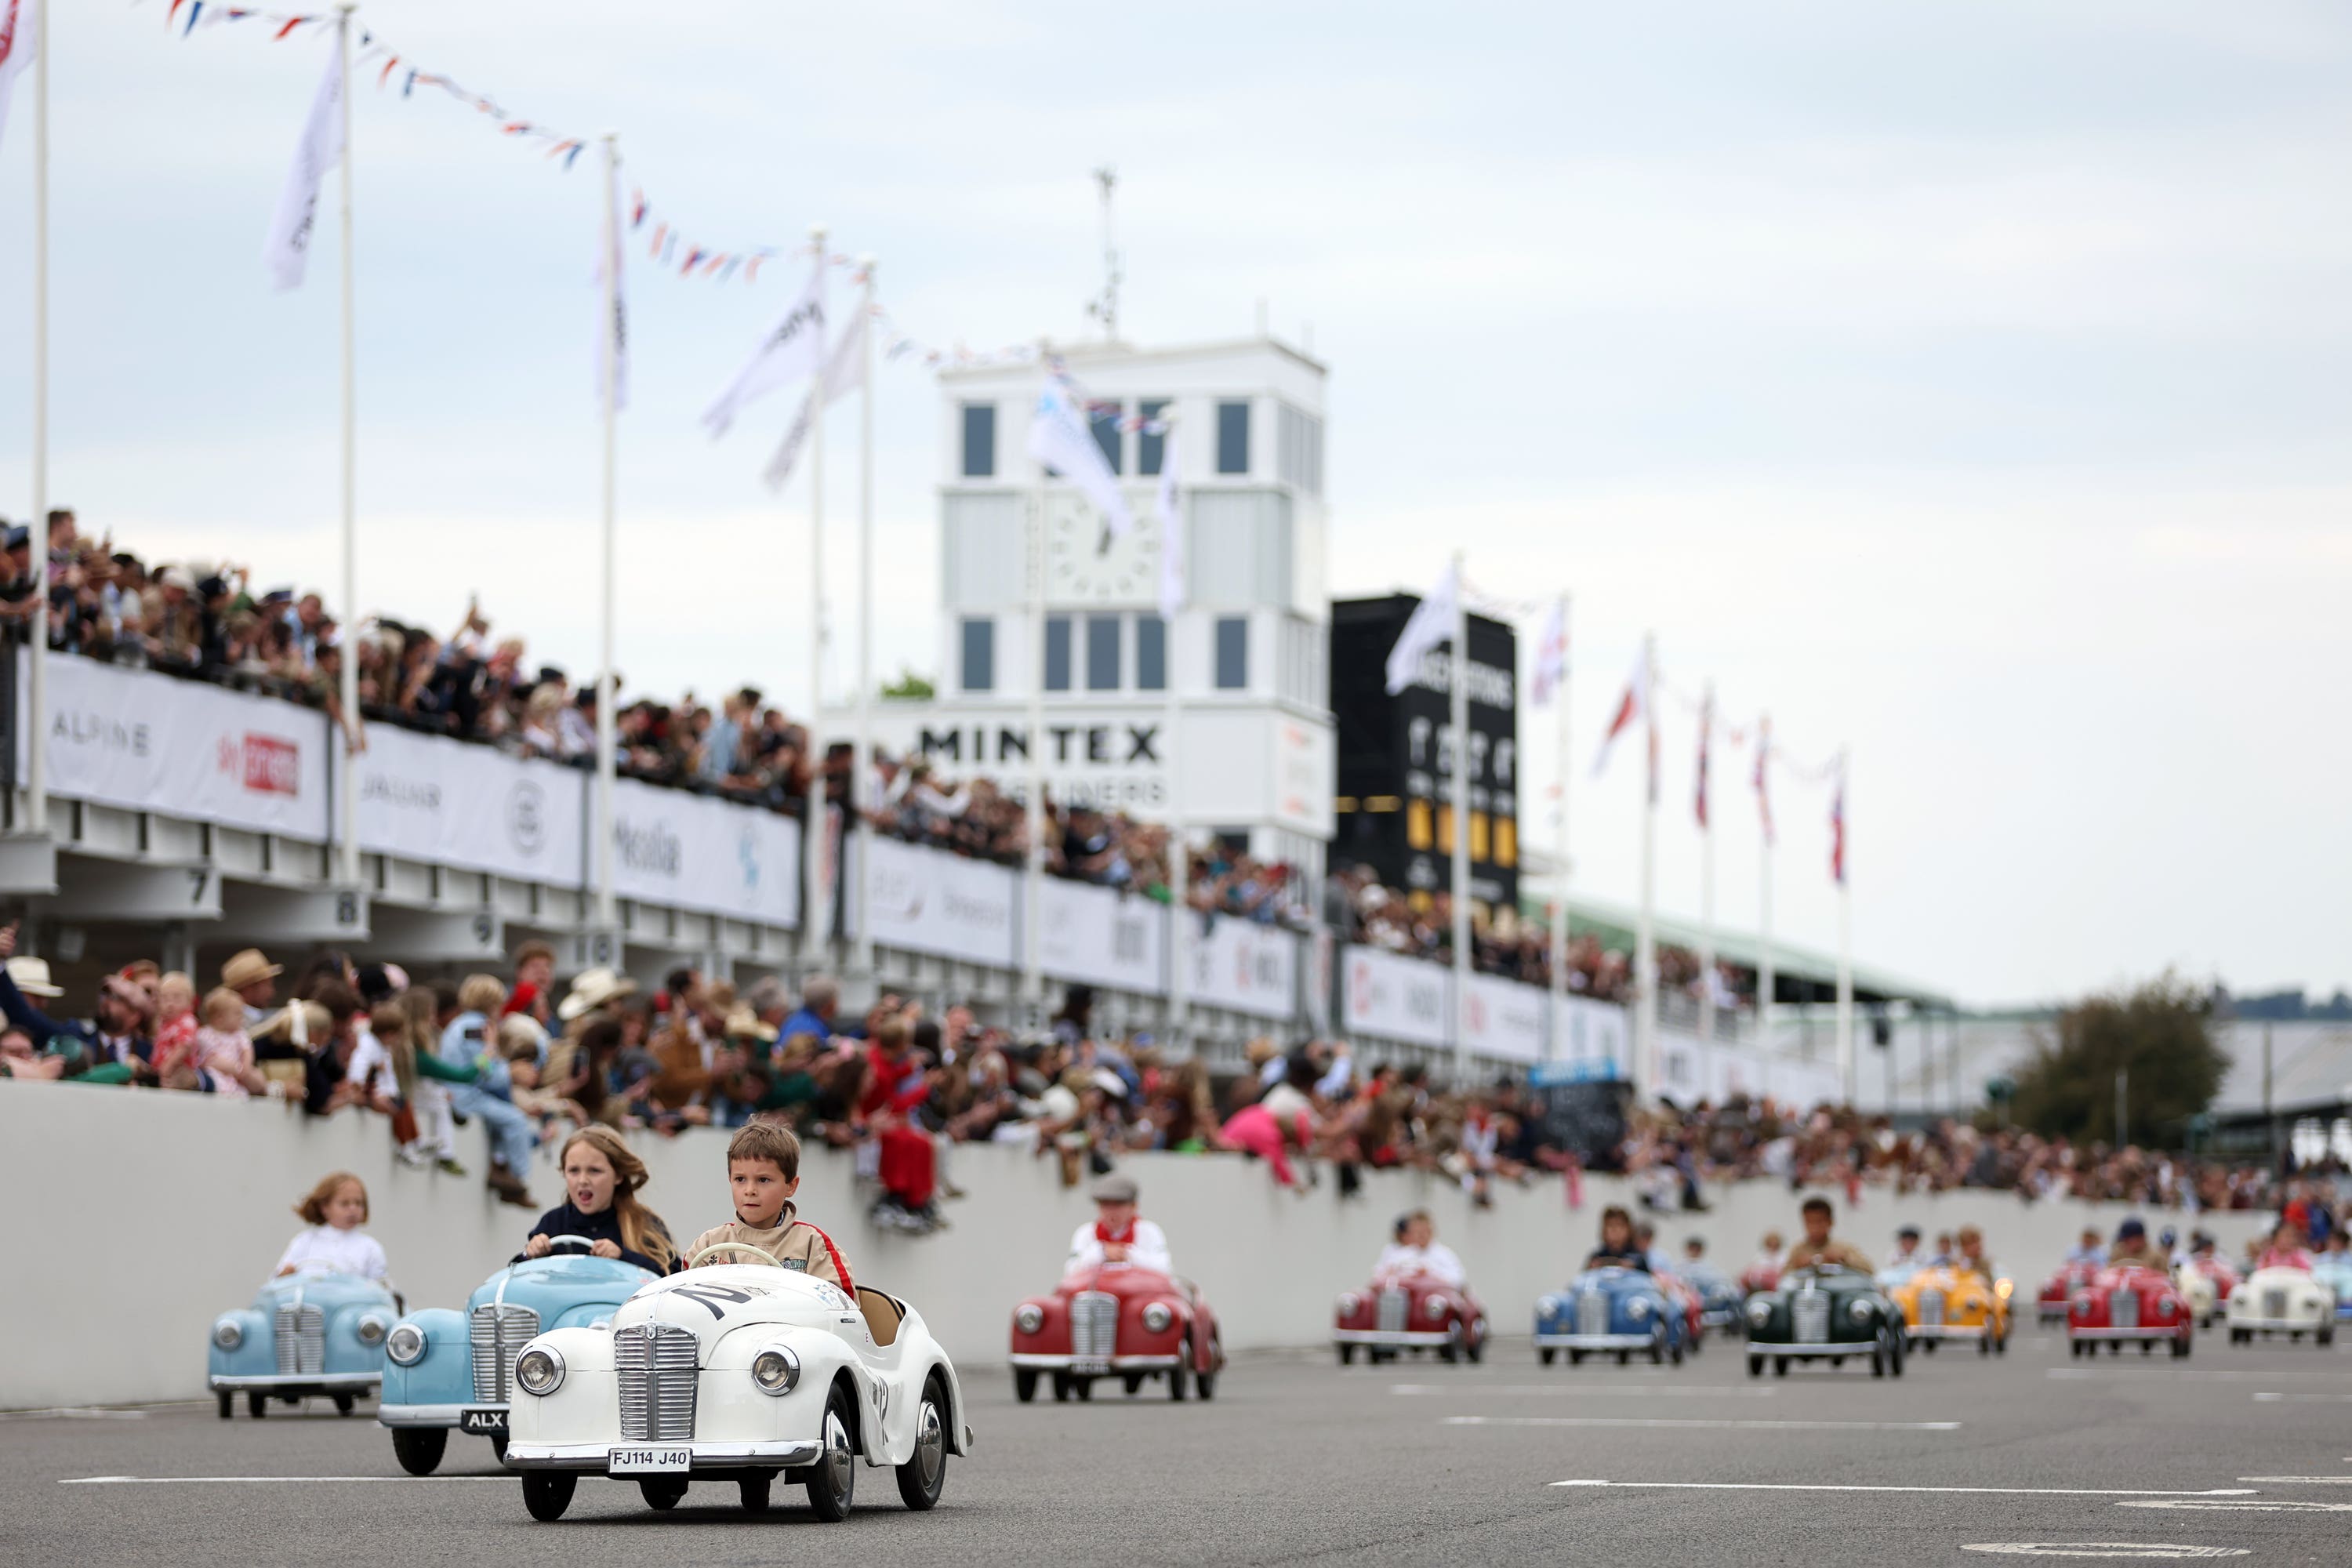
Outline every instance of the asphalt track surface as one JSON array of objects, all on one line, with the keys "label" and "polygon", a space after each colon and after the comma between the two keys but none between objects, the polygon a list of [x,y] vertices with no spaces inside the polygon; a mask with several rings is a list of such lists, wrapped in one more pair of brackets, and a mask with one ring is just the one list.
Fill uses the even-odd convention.
[{"label": "asphalt track surface", "polygon": [[[2073,1362],[2057,1333],[2026,1328],[2003,1359],[1960,1352],[1915,1358],[1900,1381],[1821,1367],[1754,1382],[1733,1346],[1720,1343],[1682,1368],[1539,1366],[1525,1340],[1498,1339],[1479,1368],[1412,1362],[1341,1370],[1328,1351],[1239,1357],[1209,1404],[1171,1405],[1155,1385],[1130,1400],[1104,1385],[1091,1404],[1016,1405],[1001,1366],[965,1365],[979,1452],[951,1463],[943,1503],[928,1515],[906,1511],[887,1470],[859,1470],[857,1511],[838,1527],[815,1523],[794,1488],[763,1518],[740,1512],[731,1486],[699,1485],[673,1513],[651,1511],[630,1484],[586,1479],[563,1522],[535,1524],[482,1440],[456,1438],[438,1478],[402,1477],[380,1426],[327,1407],[220,1422],[209,1405],[0,1415],[0,1563],[509,1564],[767,1563],[818,1551],[832,1563],[1361,1563],[1874,1564],[2212,1557],[2252,1564],[2352,1563],[2352,1349],[2277,1344],[2235,1350],[2208,1332],[2188,1363],[2137,1353]],[[2064,1548],[2067,1556],[1969,1548]]]}]

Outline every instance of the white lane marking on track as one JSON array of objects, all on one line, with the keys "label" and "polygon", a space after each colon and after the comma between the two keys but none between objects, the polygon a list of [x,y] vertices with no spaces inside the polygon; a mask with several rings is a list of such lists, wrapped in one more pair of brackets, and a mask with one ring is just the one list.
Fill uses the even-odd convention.
[{"label": "white lane marking on track", "polygon": [[1778,1397],[1779,1388],[1744,1385],[1695,1385],[1659,1387],[1637,1387],[1558,1383],[1539,1384],[1454,1385],[1392,1384],[1391,1394],[1404,1396],[1478,1395],[1617,1396],[1643,1398],[1717,1396],[1748,1398]]},{"label": "white lane marking on track", "polygon": [[1961,1551],[1982,1553],[2081,1558],[2154,1558],[2186,1559],[2234,1557],[2251,1554],[2247,1548],[2146,1542],[2074,1542],[2070,1543],[1985,1543],[1962,1545]]},{"label": "white lane marking on track", "polygon": [[111,1409],[94,1407],[53,1407],[0,1413],[0,1420],[89,1419],[117,1420],[139,1420],[148,1418],[146,1410]]},{"label": "white lane marking on track", "polygon": [[[2168,1370],[2163,1380],[2167,1382],[2190,1380],[2249,1383],[2276,1382],[2280,1374],[2274,1372],[2249,1370],[2195,1371]],[[2045,1371],[2045,1379],[2065,1381],[2139,1379],[2143,1373],[2119,1366],[2115,1370],[2078,1368],[2053,1368]],[[2306,1374],[2309,1381],[2339,1381],[2347,1374],[2322,1373]]]},{"label": "white lane marking on track", "polygon": [[1442,1425],[1463,1426],[1630,1428],[1690,1428],[1754,1430],[1792,1430],[1958,1431],[1960,1422],[1902,1422],[1714,1418],[1669,1418],[1454,1415],[1442,1418]]},{"label": "white lane marking on track", "polygon": [[2213,1498],[2210,1499],[2169,1499],[2156,1500],[2135,1500],[2121,1502],[2116,1506],[2137,1508],[2195,1510],[2224,1510],[2309,1512],[2352,1512],[2352,1502],[2337,1503],[2277,1500],[2234,1500]]},{"label": "white lane marking on track", "polygon": [[2252,1397],[2255,1403],[2352,1403],[2352,1394],[2322,1394],[2291,1393],[2263,1391],[2255,1393]]},{"label": "white lane marking on track", "polygon": [[1600,1488],[1651,1489],[1704,1489],[1748,1491],[1897,1493],[1996,1495],[2113,1496],[2209,1499],[2254,1496],[2252,1489],[2221,1489],[2195,1492],[2169,1492],[2143,1489],[2070,1489],[1811,1483],[1759,1483],[1618,1481],[1602,1479],[1570,1479],[1548,1484],[1557,1488]]},{"label": "white lane marking on track", "polygon": [[499,1481],[512,1484],[511,1475],[484,1476],[430,1476],[426,1477],[362,1475],[355,1476],[179,1476],[166,1477],[100,1476],[60,1479],[58,1485],[172,1484],[292,1484],[396,1481],[457,1482]]},{"label": "white lane marking on track", "polygon": [[2333,1485],[2352,1485],[2352,1476],[2272,1476],[2268,1477],[2239,1477],[2242,1481],[2263,1484]]}]

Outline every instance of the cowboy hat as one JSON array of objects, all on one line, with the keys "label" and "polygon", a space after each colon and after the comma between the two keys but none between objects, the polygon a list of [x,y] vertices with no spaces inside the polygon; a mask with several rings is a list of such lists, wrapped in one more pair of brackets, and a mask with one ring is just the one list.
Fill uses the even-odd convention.
[{"label": "cowboy hat", "polygon": [[240,991],[261,981],[276,977],[283,973],[282,966],[270,963],[259,949],[247,949],[235,953],[222,967],[221,984],[227,989]]},{"label": "cowboy hat", "polygon": [[747,1037],[772,1044],[778,1038],[778,1029],[761,1021],[755,1011],[747,1005],[737,1008],[727,1015],[724,1028],[728,1038]]},{"label": "cowboy hat", "polygon": [[635,980],[617,974],[612,969],[601,966],[583,971],[572,980],[569,993],[558,1006],[558,1018],[568,1023],[611,1002],[634,993],[638,989]]},{"label": "cowboy hat", "polygon": [[7,973],[19,991],[26,994],[49,998],[62,997],[63,989],[51,983],[49,967],[45,959],[30,956],[20,956],[8,959],[5,965]]}]

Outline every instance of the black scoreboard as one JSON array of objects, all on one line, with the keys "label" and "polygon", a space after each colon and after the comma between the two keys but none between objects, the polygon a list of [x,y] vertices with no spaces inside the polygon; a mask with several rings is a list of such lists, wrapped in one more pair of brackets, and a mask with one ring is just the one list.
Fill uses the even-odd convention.
[{"label": "black scoreboard", "polygon": [[[1329,671],[1337,733],[1338,826],[1330,858],[1334,869],[1359,863],[1372,865],[1384,883],[1405,890],[1415,901],[1450,888],[1455,823],[1451,697],[1455,664],[1450,641],[1425,656],[1411,684],[1393,698],[1384,689],[1387,657],[1419,602],[1412,595],[1337,602],[1332,605]],[[1469,619],[1468,838],[1474,900],[1516,908],[1518,895],[1517,747],[1515,630],[1508,625],[1473,614]]]}]

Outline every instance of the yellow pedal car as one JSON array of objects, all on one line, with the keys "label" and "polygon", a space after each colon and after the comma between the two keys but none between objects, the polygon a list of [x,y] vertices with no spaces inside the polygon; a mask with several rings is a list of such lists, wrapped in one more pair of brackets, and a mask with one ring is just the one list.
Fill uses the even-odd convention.
[{"label": "yellow pedal car", "polygon": [[1904,1313],[1910,1346],[1930,1352],[1944,1340],[1975,1341],[1980,1354],[2004,1353],[2011,1327],[2010,1305],[2014,1287],[2006,1278],[1989,1285],[1980,1274],[1945,1268],[1924,1268],[1887,1291]]}]

